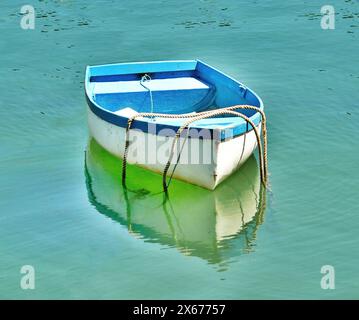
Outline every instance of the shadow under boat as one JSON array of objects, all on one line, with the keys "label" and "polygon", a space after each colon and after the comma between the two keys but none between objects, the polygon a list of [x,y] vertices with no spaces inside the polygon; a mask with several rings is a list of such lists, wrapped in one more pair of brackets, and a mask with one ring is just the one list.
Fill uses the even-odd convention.
[{"label": "shadow under boat", "polygon": [[206,260],[210,263],[222,265],[245,252],[250,252],[255,244],[257,229],[262,222],[266,204],[265,197],[265,190],[261,187],[257,163],[254,156],[250,157],[241,168],[213,191],[208,190],[176,180],[172,180],[167,198],[162,191],[162,176],[153,172],[128,164],[127,175],[127,188],[123,187],[121,183],[121,160],[113,156],[104,149],[92,138],[89,142],[85,158],[85,173],[87,190],[90,203],[96,208],[98,212],[126,226],[130,234],[147,242],[157,243],[170,247],[175,247],[183,254],[196,256]]}]

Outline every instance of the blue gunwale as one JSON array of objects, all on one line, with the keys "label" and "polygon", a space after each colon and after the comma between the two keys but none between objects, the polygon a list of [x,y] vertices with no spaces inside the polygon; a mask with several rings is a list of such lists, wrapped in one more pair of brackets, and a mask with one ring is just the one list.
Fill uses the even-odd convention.
[{"label": "blue gunwale", "polygon": [[[233,90],[239,90],[237,94],[241,93],[243,98],[249,99],[253,102],[246,102],[263,110],[263,103],[259,96],[252,90],[246,87],[240,82],[220,71],[206,64],[199,60],[179,60],[175,61],[161,61],[133,63],[124,63],[90,66],[86,67],[85,90],[88,105],[91,111],[100,118],[105,121],[120,127],[127,128],[128,117],[115,114],[99,105],[93,98],[89,89],[91,80],[107,76],[111,79],[117,76],[128,76],[144,73],[178,72],[195,71],[202,72],[202,74],[212,73],[213,80],[214,84],[218,81],[231,83]],[[223,117],[219,118],[211,118],[198,121],[191,125],[191,128],[209,130],[211,139],[222,141],[228,140],[244,134],[252,130],[252,128],[244,119],[237,117]],[[156,126],[151,125],[151,130],[155,130],[156,134],[170,136],[174,135],[184,121],[180,119],[177,121],[172,121],[168,123],[160,121],[155,122]],[[132,123],[132,128],[140,130],[144,132],[148,132],[149,124],[153,124],[152,120],[147,117],[142,119],[137,119]],[[260,114],[257,112],[249,117],[256,126],[260,124],[261,118]],[[205,76],[203,80],[207,80]]]}]

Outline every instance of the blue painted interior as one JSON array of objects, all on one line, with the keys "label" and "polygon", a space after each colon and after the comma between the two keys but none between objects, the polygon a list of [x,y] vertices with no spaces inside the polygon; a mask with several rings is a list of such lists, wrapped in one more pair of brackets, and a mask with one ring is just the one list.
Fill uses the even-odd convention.
[{"label": "blue painted interior", "polygon": [[[150,95],[148,91],[136,92],[101,93],[93,96],[91,92],[91,84],[98,82],[131,81],[139,81],[144,74],[150,75],[151,79],[167,79],[190,77],[197,79],[208,86],[208,88],[182,89],[171,88],[170,90],[152,91],[154,106],[154,112],[177,114],[202,111],[226,107],[241,104],[248,104],[263,108],[263,104],[258,96],[239,82],[201,61],[195,60],[191,61],[173,61],[142,63],[129,63],[88,67],[86,74],[86,92],[89,105],[93,112],[103,119],[114,124],[126,127],[128,118],[114,114],[114,111],[129,107],[139,112],[150,112],[151,108]],[[225,115],[219,117],[197,121],[192,127],[214,129],[221,127],[217,138],[224,140],[242,134],[251,129],[243,119],[230,115]],[[175,130],[186,120],[181,119],[166,123],[166,119],[157,124],[158,131],[164,128],[170,128]],[[257,125],[260,121],[260,114],[251,110],[240,110],[245,114]],[[149,119],[135,121],[133,126],[146,131]]]},{"label": "blue painted interior", "polygon": [[149,72],[134,73],[126,74],[117,74],[103,75],[91,76],[90,78],[90,82],[98,82],[119,81],[131,81],[136,80],[140,81],[142,76],[145,74],[149,74],[150,75],[152,79],[164,79],[169,78],[186,77],[190,77],[194,74],[193,70],[185,70],[181,71],[177,71],[157,72],[153,73]]},{"label": "blue painted interior", "polygon": [[[204,109],[208,106],[207,101],[212,100],[214,93],[209,89],[199,89],[197,90],[180,90],[158,91],[153,91],[152,95],[154,103],[154,107],[153,112],[160,113],[167,113],[171,114],[180,113],[188,113]],[[147,90],[146,92],[99,94],[95,95],[95,101],[104,108],[110,111],[116,111],[125,107],[129,107],[139,112],[151,112],[151,102],[149,93]]]},{"label": "blue painted interior", "polygon": [[151,62],[122,63],[116,64],[110,64],[106,65],[94,66],[90,67],[91,71],[91,76],[116,75],[139,74],[146,73],[168,72],[175,71],[173,72],[182,71],[195,70],[198,61],[192,60],[190,61],[173,61]]}]

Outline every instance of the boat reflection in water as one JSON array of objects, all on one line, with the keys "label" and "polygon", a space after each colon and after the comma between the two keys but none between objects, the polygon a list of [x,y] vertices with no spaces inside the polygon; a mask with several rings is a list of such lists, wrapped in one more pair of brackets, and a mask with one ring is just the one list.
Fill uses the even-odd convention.
[{"label": "boat reflection in water", "polygon": [[252,251],[255,243],[257,229],[262,222],[265,209],[265,192],[260,183],[258,167],[254,155],[235,173],[213,191],[172,179],[169,189],[169,195],[167,201],[162,190],[162,175],[128,164],[127,175],[127,189],[121,185],[121,160],[111,155],[92,138],[88,145],[85,162],[85,174],[89,200],[99,212],[127,227],[130,234],[147,242],[158,243],[168,247],[176,247],[182,254],[196,256],[223,267],[231,260],[240,254]]}]

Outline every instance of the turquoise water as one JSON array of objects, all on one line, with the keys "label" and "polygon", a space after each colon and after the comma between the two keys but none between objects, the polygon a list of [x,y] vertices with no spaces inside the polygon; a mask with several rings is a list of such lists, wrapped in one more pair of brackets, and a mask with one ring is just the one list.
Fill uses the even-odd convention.
[{"label": "turquoise water", "polygon": [[[359,104],[359,1],[330,1],[336,11],[335,30],[321,30],[320,11],[323,1],[202,1],[118,1],[31,1],[37,14],[35,31],[20,29],[20,9],[24,2],[6,0],[1,3],[0,29],[0,298],[20,299],[59,298],[154,298],[225,298],[229,299],[298,298],[359,298],[358,251],[359,208],[357,198],[359,175]],[[88,138],[83,82],[85,65],[118,62],[198,58],[239,79],[258,93],[264,101],[268,118],[270,191],[263,197],[257,185],[256,159],[252,158],[231,180],[213,193],[181,183],[175,183],[170,205],[165,208],[154,187],[157,177],[131,167],[133,190],[126,196],[118,184],[120,163]],[[20,268],[24,265],[32,265],[36,272],[36,290],[22,290]],[[332,265],[336,270],[335,290],[321,290],[322,265]]]}]

